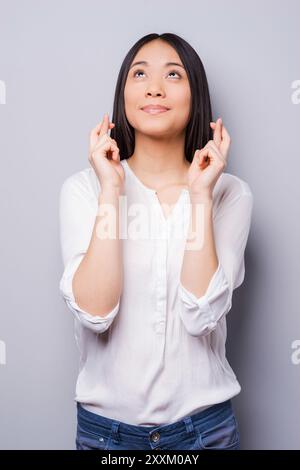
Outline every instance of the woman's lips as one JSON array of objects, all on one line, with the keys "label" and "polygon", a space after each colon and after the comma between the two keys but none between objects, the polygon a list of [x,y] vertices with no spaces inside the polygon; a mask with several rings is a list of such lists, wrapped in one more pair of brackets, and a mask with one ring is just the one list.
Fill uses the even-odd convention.
[{"label": "woman's lips", "polygon": [[169,110],[170,109],[162,108],[145,108],[141,110],[149,114],[158,114],[163,113]]}]

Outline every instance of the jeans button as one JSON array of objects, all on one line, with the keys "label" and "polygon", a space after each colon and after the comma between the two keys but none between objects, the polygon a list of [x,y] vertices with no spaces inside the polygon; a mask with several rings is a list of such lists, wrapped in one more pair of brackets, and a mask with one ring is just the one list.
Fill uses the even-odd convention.
[{"label": "jeans button", "polygon": [[155,431],[157,432],[155,432],[151,435],[151,439],[153,442],[157,442],[160,438],[160,436],[159,432]]}]

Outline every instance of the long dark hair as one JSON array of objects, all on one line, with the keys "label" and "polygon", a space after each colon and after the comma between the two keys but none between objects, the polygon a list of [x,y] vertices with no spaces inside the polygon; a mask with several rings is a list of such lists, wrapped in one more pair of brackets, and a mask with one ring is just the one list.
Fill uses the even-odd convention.
[{"label": "long dark hair", "polygon": [[192,162],[195,151],[204,147],[208,141],[212,139],[212,130],[209,125],[212,120],[212,114],[208,83],[204,67],[200,58],[197,53],[189,43],[178,35],[171,33],[162,33],[164,34],[151,33],[138,40],[132,47],[127,54],[121,66],[118,77],[115,92],[112,120],[116,125],[110,132],[110,136],[117,141],[120,152],[120,159],[129,158],[134,151],[135,141],[134,129],[127,120],[125,112],[124,91],[125,85],[130,67],[139,49],[145,44],[153,40],[158,38],[167,42],[176,50],[186,70],[188,76],[191,92],[191,110],[189,122],[186,128],[185,141],[185,156],[188,161]]}]

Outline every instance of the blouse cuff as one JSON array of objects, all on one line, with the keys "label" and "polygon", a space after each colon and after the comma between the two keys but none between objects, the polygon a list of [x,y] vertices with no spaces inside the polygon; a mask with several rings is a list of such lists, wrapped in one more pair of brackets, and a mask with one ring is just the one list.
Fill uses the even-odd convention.
[{"label": "blouse cuff", "polygon": [[90,329],[97,332],[103,332],[108,328],[119,311],[120,299],[117,304],[108,314],[103,317],[98,315],[93,315],[79,307],[76,301],[73,293],[72,284],[73,277],[85,253],[79,253],[68,262],[61,279],[59,288],[68,307],[74,314],[77,319],[85,326]]},{"label": "blouse cuff", "polygon": [[[198,298],[191,292],[184,287],[180,281],[179,284],[179,294],[182,302],[181,315],[182,320],[190,334],[195,336],[204,335],[215,329],[219,320],[231,307],[231,302],[230,287],[223,268],[220,262],[210,281],[207,289],[204,295]],[[228,309],[228,303],[230,304]]]}]

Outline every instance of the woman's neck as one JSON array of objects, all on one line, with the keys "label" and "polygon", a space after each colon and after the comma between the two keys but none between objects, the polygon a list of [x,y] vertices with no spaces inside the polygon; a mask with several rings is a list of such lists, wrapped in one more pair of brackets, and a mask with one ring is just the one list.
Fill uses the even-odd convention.
[{"label": "woman's neck", "polygon": [[171,186],[178,187],[182,187],[187,186],[187,174],[190,164],[187,160],[183,161],[182,160],[177,164],[173,161],[166,167],[156,161],[152,164],[148,159],[145,163],[139,156],[133,155],[127,159],[128,164],[137,177],[139,179],[147,186],[157,190],[161,190]]}]

